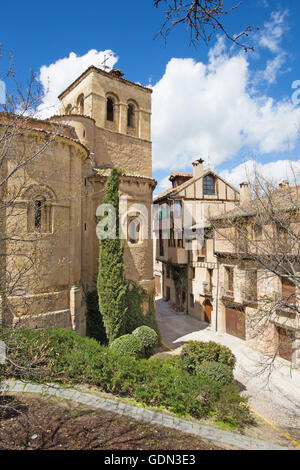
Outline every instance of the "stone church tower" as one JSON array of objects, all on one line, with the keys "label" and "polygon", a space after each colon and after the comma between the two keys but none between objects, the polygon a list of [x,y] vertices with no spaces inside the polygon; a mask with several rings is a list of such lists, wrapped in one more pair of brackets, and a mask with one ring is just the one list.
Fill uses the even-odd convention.
[{"label": "stone church tower", "polygon": [[[48,207],[49,221],[47,231],[47,248],[44,252],[43,268],[46,275],[37,274],[34,290],[21,297],[30,296],[32,306],[23,313],[20,297],[17,321],[31,327],[43,327],[54,326],[72,328],[81,334],[85,333],[85,313],[84,292],[95,289],[98,270],[99,241],[96,235],[96,212],[103,199],[105,181],[112,167],[117,166],[123,168],[120,183],[120,194],[128,210],[122,215],[129,227],[135,219],[139,228],[133,237],[130,231],[126,233],[124,257],[126,279],[138,282],[150,293],[154,293],[152,228],[151,223],[151,206],[156,182],[152,177],[151,131],[151,90],[124,79],[121,70],[106,72],[92,65],[59,96],[61,103],[60,115],[51,117],[45,121],[36,121],[32,124],[35,133],[39,133],[39,140],[45,138],[41,128],[47,126],[55,129],[61,143],[60,147],[55,143],[41,155],[30,171],[31,185],[48,187],[42,203],[34,196],[27,201],[25,196],[21,197],[25,216],[29,217],[29,207],[41,209],[41,204]],[[50,308],[35,301],[42,296],[51,299]],[[43,233],[44,229],[41,223],[37,229]],[[143,231],[139,226],[141,219],[144,223]],[[62,255],[56,260],[55,255],[58,251]],[[43,172],[35,171],[42,166]],[[47,193],[52,194],[49,202]],[[60,193],[64,194],[63,199],[59,198]],[[147,209],[144,214],[142,207]]]}]

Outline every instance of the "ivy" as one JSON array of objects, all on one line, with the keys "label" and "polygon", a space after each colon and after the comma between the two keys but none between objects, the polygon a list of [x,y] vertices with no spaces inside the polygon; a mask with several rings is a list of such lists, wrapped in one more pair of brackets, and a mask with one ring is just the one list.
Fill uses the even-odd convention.
[{"label": "ivy", "polygon": [[173,280],[176,286],[184,284],[187,278],[187,269],[186,267],[182,268],[177,267],[170,262],[168,260],[167,264],[168,268],[170,271],[172,280]]},{"label": "ivy", "polygon": [[123,170],[114,167],[107,179],[105,187],[105,195],[103,199],[103,203],[110,204],[115,208],[116,216],[116,239],[105,238],[100,240],[99,266],[97,287],[99,306],[99,314],[102,316],[107,338],[110,343],[120,336],[131,333],[138,327],[144,325],[151,327],[159,334],[158,328],[155,318],[155,311],[154,292],[149,293],[137,283],[133,281],[126,282],[124,278],[124,265],[123,261],[124,247],[119,238],[119,180]]},{"label": "ivy", "polygon": [[159,330],[156,321],[155,316],[156,310],[155,312],[154,292],[149,293],[142,287],[137,283],[133,281],[129,281],[128,286],[126,300],[128,308],[126,322],[126,333],[130,334],[137,328],[144,325],[149,327],[153,329],[159,334]]},{"label": "ivy", "polygon": [[116,215],[116,235],[115,239],[106,238],[100,240],[99,266],[97,287],[99,302],[99,309],[102,315],[107,337],[110,343],[115,339],[125,334],[125,324],[127,311],[126,300],[127,285],[124,279],[124,265],[123,260],[124,246],[121,242],[119,236],[119,182],[121,171],[117,168],[113,168],[107,179],[105,187],[105,194],[103,200],[103,204],[110,204],[114,207]]}]

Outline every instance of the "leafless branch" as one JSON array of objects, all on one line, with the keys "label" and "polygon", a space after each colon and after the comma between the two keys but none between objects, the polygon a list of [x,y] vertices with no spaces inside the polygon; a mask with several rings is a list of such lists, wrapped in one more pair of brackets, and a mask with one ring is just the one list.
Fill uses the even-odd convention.
[{"label": "leafless branch", "polygon": [[241,6],[241,2],[227,9],[224,8],[224,0],[153,0],[155,8],[158,8],[163,2],[167,3],[167,9],[165,12],[165,19],[161,28],[156,36],[161,35],[165,40],[172,30],[181,24],[187,25],[190,32],[190,42],[195,45],[200,39],[207,45],[215,33],[219,32],[236,45],[244,49],[245,53],[253,49],[253,46],[244,42],[244,39],[249,37],[250,33],[260,28],[258,27],[248,26],[242,31],[235,35],[230,33],[224,24],[225,18]]}]

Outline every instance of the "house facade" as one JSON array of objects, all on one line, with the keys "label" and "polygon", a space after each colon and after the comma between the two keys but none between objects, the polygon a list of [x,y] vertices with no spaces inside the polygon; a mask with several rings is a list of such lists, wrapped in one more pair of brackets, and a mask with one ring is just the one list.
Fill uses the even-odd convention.
[{"label": "house facade", "polygon": [[[156,238],[156,261],[161,264],[161,292],[164,299],[170,302],[176,311],[189,314],[216,327],[217,294],[216,290],[218,273],[217,266],[217,259],[214,254],[213,237],[212,229],[209,221],[211,217],[221,214],[236,207],[239,202],[239,191],[211,170],[203,168],[203,160],[199,159],[193,163],[193,173],[172,173],[170,177],[172,187],[154,199],[156,220],[155,228]],[[159,275],[157,271],[157,284],[159,286]]]},{"label": "house facade", "polygon": [[300,368],[300,330],[299,285],[300,270],[299,253],[299,201],[298,188],[290,188],[287,181],[277,189],[257,199],[251,200],[248,183],[241,183],[241,205],[234,210],[213,219],[214,233],[214,252],[217,259],[219,268],[218,331],[227,333],[243,340],[251,347],[271,357],[278,356],[291,364],[296,368]]}]

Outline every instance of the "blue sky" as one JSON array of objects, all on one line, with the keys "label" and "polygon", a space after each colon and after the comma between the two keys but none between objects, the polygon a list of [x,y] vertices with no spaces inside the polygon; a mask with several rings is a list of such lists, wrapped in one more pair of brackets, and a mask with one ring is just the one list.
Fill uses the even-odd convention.
[{"label": "blue sky", "polygon": [[236,185],[244,178],[245,168],[251,168],[253,160],[257,161],[261,172],[276,179],[284,178],[290,174],[290,165],[287,161],[298,159],[299,151],[297,126],[300,122],[300,105],[296,100],[300,95],[293,95],[292,83],[300,79],[300,59],[299,55],[300,31],[297,27],[300,17],[300,4],[298,0],[244,0],[244,5],[226,18],[226,25],[233,34],[249,24],[260,26],[261,31],[252,35],[255,52],[246,54],[226,41],[215,37],[208,47],[201,42],[197,48],[189,45],[189,36],[184,26],[173,31],[165,44],[162,38],[153,39],[163,20],[163,8],[153,9],[152,0],[107,1],[53,1],[49,3],[30,1],[1,2],[2,25],[0,39],[5,51],[13,50],[18,78],[25,81],[30,68],[40,74],[45,87],[48,77],[49,89],[43,106],[52,114],[55,104],[54,96],[85,67],[101,64],[101,51],[111,51],[111,65],[117,65],[129,80],[153,86],[153,152],[154,176],[159,182],[158,192],[168,186],[167,177],[171,170],[191,171],[191,161],[200,156],[212,167]]}]

